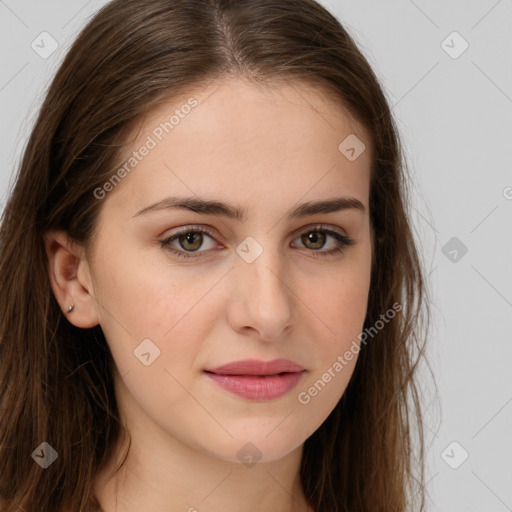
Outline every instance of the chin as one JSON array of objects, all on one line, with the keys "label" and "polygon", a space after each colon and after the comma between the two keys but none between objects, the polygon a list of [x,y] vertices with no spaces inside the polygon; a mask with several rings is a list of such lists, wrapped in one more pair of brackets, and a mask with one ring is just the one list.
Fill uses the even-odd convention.
[{"label": "chin", "polygon": [[214,455],[214,456],[227,462],[240,463],[244,464],[250,467],[256,463],[272,462],[283,458],[301,447],[306,439],[298,436],[291,436],[289,431],[279,433],[275,432],[270,434],[268,428],[260,431],[251,429],[244,435],[237,435],[233,432],[233,438],[227,438],[216,440],[212,439],[213,449],[211,445],[205,448]]}]

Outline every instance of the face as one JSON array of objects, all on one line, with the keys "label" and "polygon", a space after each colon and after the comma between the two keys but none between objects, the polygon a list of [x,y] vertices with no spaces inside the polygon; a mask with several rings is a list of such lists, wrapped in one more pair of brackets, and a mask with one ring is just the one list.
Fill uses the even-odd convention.
[{"label": "face", "polygon": [[[116,391],[122,415],[130,421],[141,421],[183,445],[235,463],[256,447],[262,461],[275,460],[296,449],[322,424],[345,391],[357,360],[358,335],[363,328],[369,293],[372,245],[369,215],[370,142],[364,129],[336,102],[312,87],[301,83],[279,84],[264,88],[233,77],[169,102],[146,117],[130,141],[124,172],[95,193],[102,203],[84,280],[95,300],[93,308],[113,354],[117,370]],[[367,145],[361,154],[355,139]]]}]

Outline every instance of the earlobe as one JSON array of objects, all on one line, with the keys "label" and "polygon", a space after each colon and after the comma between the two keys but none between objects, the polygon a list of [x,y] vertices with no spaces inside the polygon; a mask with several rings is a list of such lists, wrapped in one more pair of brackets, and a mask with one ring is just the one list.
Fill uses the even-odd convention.
[{"label": "earlobe", "polygon": [[49,278],[55,297],[67,319],[74,325],[81,328],[90,328],[99,324],[99,320],[90,275],[88,263],[85,257],[85,250],[72,241],[65,231],[51,231],[44,235],[45,248],[48,260],[48,266]]}]

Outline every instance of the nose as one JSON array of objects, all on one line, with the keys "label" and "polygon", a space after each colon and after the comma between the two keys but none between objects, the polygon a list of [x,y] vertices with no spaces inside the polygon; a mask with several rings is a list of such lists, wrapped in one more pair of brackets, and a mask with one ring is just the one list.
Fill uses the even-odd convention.
[{"label": "nose", "polygon": [[249,334],[265,342],[280,341],[292,330],[292,320],[295,309],[293,292],[291,284],[287,280],[287,273],[281,257],[277,248],[270,249],[264,248],[263,253],[250,264],[238,255],[231,276],[232,281],[229,314],[229,322],[232,328],[243,335]]}]

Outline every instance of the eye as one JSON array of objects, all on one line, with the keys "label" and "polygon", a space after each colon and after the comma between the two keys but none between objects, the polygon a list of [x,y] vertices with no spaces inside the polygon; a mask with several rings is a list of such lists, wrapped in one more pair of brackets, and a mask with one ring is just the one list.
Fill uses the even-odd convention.
[{"label": "eye", "polygon": [[[343,252],[345,248],[354,244],[354,240],[347,236],[333,229],[324,227],[320,225],[303,232],[296,240],[300,240],[304,248],[309,249],[313,252],[315,256],[327,256]],[[331,237],[331,244],[327,243]],[[326,245],[328,250],[320,250],[326,248]]]},{"label": "eye", "polygon": [[[187,258],[200,256],[200,254],[192,254],[195,253],[201,253],[214,248],[219,244],[213,239],[213,234],[209,229],[203,228],[195,228],[185,227],[172,235],[161,241],[160,242],[161,246],[166,248],[179,257]],[[202,250],[199,250],[207,239],[210,240]]]},{"label": "eye", "polygon": [[[202,253],[218,247],[223,247],[216,242],[213,231],[206,227],[195,227],[185,226],[165,239],[160,241],[161,246],[165,248],[177,256],[185,259],[202,256]],[[343,252],[345,248],[354,244],[354,240],[340,232],[320,225],[311,227],[305,231],[295,240],[299,240],[303,248],[308,249],[312,255],[325,257]],[[321,250],[326,248],[326,245],[328,250]]]}]

